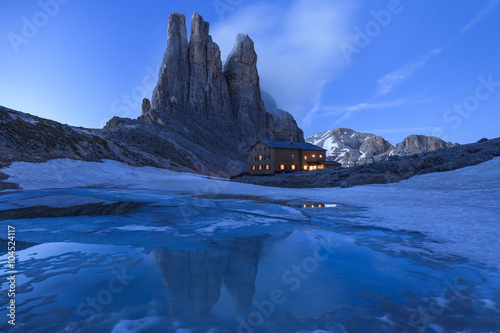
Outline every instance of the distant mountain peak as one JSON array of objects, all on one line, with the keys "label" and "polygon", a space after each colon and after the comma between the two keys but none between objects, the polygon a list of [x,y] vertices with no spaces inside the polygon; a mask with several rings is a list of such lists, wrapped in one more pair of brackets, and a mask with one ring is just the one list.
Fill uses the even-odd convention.
[{"label": "distant mountain peak", "polygon": [[306,142],[308,142],[327,149],[327,155],[330,159],[340,163],[345,167],[385,160],[394,155],[404,156],[432,151],[457,145],[458,144],[447,143],[439,138],[420,135],[410,135],[395,147],[382,137],[369,133],[362,133],[346,128],[337,128],[322,132],[306,138]]}]

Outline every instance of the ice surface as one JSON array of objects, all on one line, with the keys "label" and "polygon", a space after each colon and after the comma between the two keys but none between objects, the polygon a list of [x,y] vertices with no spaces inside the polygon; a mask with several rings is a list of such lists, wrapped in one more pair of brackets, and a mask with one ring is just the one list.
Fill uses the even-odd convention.
[{"label": "ice surface", "polygon": [[[344,332],[459,331],[486,332],[499,330],[500,300],[499,219],[500,162],[498,158],[474,167],[416,177],[396,184],[363,186],[351,188],[299,189],[267,188],[196,175],[152,168],[136,168],[110,160],[100,163],[57,160],[41,164],[15,163],[4,169],[24,190],[3,192],[0,196],[0,210],[46,206],[55,209],[86,203],[141,203],[135,208],[121,214],[26,218],[1,221],[16,226],[18,265],[18,325],[9,332],[65,332],[65,325],[71,321],[84,332],[188,332],[199,333],[237,332],[238,318],[246,318],[269,300],[273,291],[281,290],[286,298],[284,303],[275,306],[273,311],[254,332]],[[116,279],[131,278],[95,315],[89,315],[88,299],[105,296]],[[444,310],[420,327],[410,320],[418,311],[438,307]],[[6,295],[7,253],[0,251],[0,293]],[[464,289],[452,299],[446,297],[458,285]],[[303,267],[301,275],[295,274],[297,267]],[[4,329],[5,318],[1,318],[0,330]],[[3,296],[0,306],[5,306],[7,299]]]},{"label": "ice surface", "polygon": [[[338,203],[367,208],[366,216],[352,221],[354,223],[423,233],[432,240],[428,245],[433,250],[474,260],[480,263],[500,268],[500,218],[500,157],[478,165],[444,173],[436,173],[414,177],[396,184],[359,186],[351,188],[295,189],[268,188],[186,173],[181,173],[149,167],[140,168],[113,161],[106,161],[102,163],[65,160],[53,160],[42,164],[17,162],[1,171],[10,176],[9,181],[18,182],[23,189],[29,190],[50,188],[99,187],[126,187],[185,193],[206,194],[216,197],[223,194],[240,195],[250,194],[273,200],[303,200],[330,203]],[[286,218],[304,219],[299,212],[292,213],[283,211],[275,213]],[[254,211],[255,215],[263,212]],[[239,206],[236,210],[244,209]]]}]

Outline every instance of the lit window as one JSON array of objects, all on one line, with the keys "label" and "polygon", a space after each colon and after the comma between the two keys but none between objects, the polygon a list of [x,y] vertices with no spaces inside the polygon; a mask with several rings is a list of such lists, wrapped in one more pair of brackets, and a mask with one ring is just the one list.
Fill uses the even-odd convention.
[{"label": "lit window", "polygon": [[312,157],[313,158],[315,158],[317,156],[313,154]]},{"label": "lit window", "polygon": [[304,170],[308,170],[308,166],[306,165],[304,165]]},{"label": "lit window", "polygon": [[260,165],[259,168],[259,170],[262,170],[262,165]]},{"label": "lit window", "polygon": [[270,165],[266,165],[265,167],[267,171],[268,170],[270,169]]},{"label": "lit window", "polygon": [[296,169],[296,165],[291,165],[291,169],[294,170]]},{"label": "lit window", "polygon": [[252,166],[252,170],[255,171],[256,170],[256,166]]},{"label": "lit window", "polygon": [[317,206],[320,208],[323,206],[320,204]]},{"label": "lit window", "polygon": [[259,155],[259,160],[260,162],[263,158],[263,156],[261,155]]},{"label": "lit window", "polygon": [[319,155],[319,158],[323,158],[323,155]]},{"label": "lit window", "polygon": [[304,160],[307,160],[307,156],[304,156]]},{"label": "lit window", "polygon": [[280,165],[280,169],[283,170],[285,169],[285,165]]},{"label": "lit window", "polygon": [[296,155],[294,154],[292,154],[291,157],[293,159],[295,159]]}]

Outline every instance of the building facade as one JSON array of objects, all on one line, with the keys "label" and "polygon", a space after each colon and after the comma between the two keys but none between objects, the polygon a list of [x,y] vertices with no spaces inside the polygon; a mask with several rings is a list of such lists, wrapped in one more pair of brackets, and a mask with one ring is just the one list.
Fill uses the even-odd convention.
[{"label": "building facade", "polygon": [[253,175],[270,175],[274,174],[301,171],[311,171],[319,169],[324,169],[336,167],[340,167],[340,164],[335,162],[326,162],[326,150],[322,148],[309,143],[297,142],[265,141],[257,141],[248,151],[248,172]]}]

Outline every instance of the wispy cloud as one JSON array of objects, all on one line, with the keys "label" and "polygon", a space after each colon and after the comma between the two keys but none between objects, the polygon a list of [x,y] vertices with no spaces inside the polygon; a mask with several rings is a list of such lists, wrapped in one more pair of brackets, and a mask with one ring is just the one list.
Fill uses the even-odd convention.
[{"label": "wispy cloud", "polygon": [[378,84],[377,91],[374,97],[374,99],[387,95],[395,88],[402,83],[410,78],[419,70],[425,67],[425,66],[429,60],[444,50],[444,48],[440,48],[431,51],[421,59],[415,62],[409,63],[402,67],[398,69],[387,74],[378,80]]},{"label": "wispy cloud", "polygon": [[408,128],[404,127],[406,128],[399,128],[377,129],[365,130],[361,132],[364,132],[378,134],[395,134],[406,133],[417,134],[432,133],[442,129],[440,128],[442,127],[412,127]]},{"label": "wispy cloud", "polygon": [[352,0],[294,0],[287,2],[286,9],[280,4],[270,1],[263,1],[241,6],[222,22],[215,23],[211,33],[214,39],[220,46],[223,58],[230,52],[234,45],[234,40],[237,33],[247,33],[254,41],[258,57],[258,64],[261,86],[275,98],[279,106],[297,116],[315,101],[325,82],[331,81],[345,64],[342,52],[338,45],[350,35],[351,17],[354,13]]},{"label": "wispy cloud", "polygon": [[477,13],[472,20],[465,25],[461,30],[459,34],[460,37],[462,35],[471,29],[480,22],[495,9],[495,8],[500,2],[500,0],[490,0],[490,2]]},{"label": "wispy cloud", "polygon": [[383,103],[362,103],[355,105],[343,108],[338,108],[336,112],[344,115],[334,123],[337,125],[342,122],[350,118],[354,114],[359,111],[368,110],[384,110],[389,108],[393,108],[407,103],[410,101],[407,99],[399,99],[401,100],[396,100]]},{"label": "wispy cloud", "polygon": [[332,116],[342,116],[335,122],[335,126],[336,125],[348,119],[355,113],[360,111],[371,110],[383,110],[400,106],[404,104],[409,103],[412,99],[401,99],[379,103],[370,103],[366,102],[348,106],[315,106],[306,116],[303,123],[307,123],[311,122],[312,118]]}]

